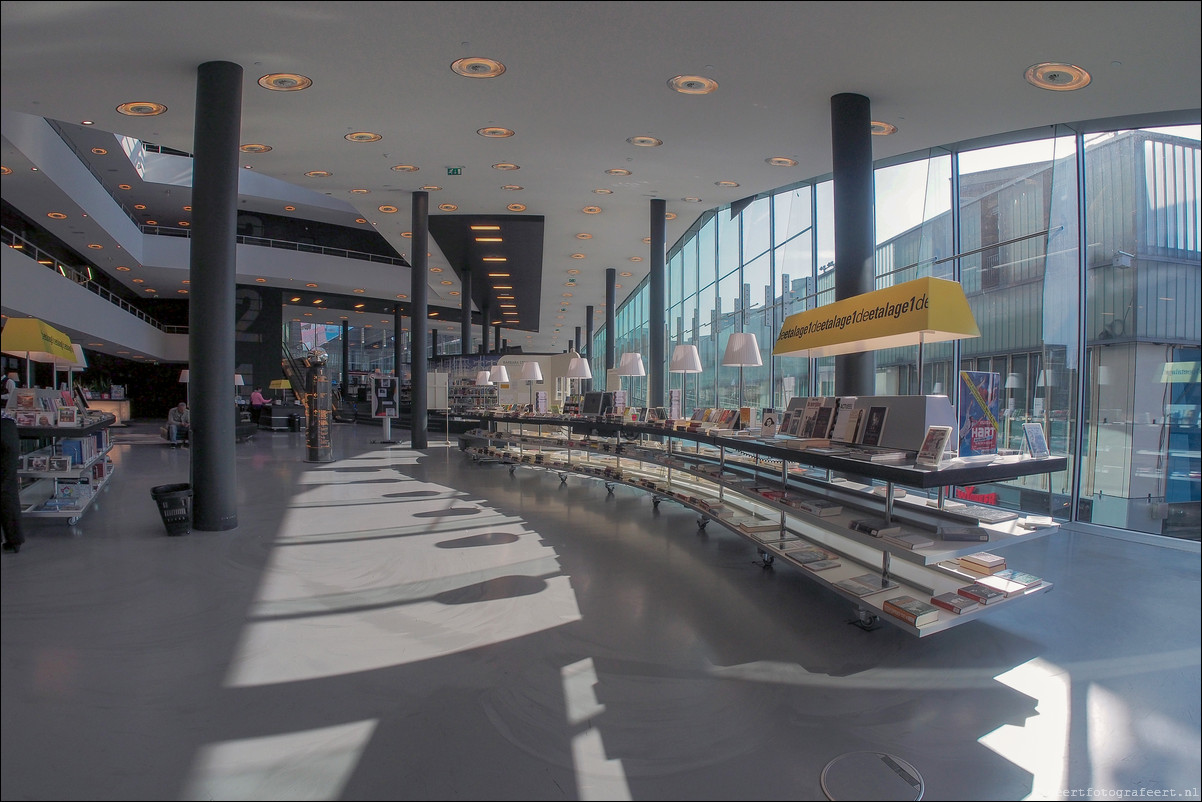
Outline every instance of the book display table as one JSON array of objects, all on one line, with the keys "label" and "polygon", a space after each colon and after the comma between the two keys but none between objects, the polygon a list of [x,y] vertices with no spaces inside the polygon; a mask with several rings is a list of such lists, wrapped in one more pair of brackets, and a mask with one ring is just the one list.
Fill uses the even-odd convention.
[{"label": "book display table", "polygon": [[47,444],[22,456],[22,467],[18,474],[21,481],[20,500],[23,515],[32,518],[65,518],[70,525],[76,524],[112,476],[112,460],[107,456],[112,447],[108,429],[115,423],[115,416],[105,413],[92,413],[80,427],[18,426],[18,435],[23,440],[33,439]]},{"label": "book display table", "polygon": [[477,460],[554,471],[564,483],[571,474],[600,478],[611,493],[619,483],[649,491],[654,507],[667,499],[697,511],[699,529],[715,521],[752,543],[765,567],[784,562],[853,603],[859,625],[869,630],[884,621],[921,638],[1053,589],[1051,583],[1038,577],[992,601],[956,611],[946,606],[908,622],[897,604],[884,604],[905,595],[926,603],[935,597],[966,589],[984,577],[964,567],[961,558],[1046,536],[1059,530],[1050,517],[948,501],[947,489],[960,485],[973,485],[1066,469],[1067,458],[1001,457],[991,462],[952,463],[938,470],[919,469],[912,464],[885,464],[787,447],[787,438],[722,437],[646,424],[609,422],[590,419],[491,415],[477,430],[460,435],[459,448]]}]

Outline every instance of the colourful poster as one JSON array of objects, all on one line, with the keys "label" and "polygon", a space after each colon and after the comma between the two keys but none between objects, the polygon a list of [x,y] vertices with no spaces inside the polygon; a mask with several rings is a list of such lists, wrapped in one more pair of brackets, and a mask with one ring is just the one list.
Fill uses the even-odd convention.
[{"label": "colourful poster", "polygon": [[996,454],[998,445],[1001,380],[1000,373],[973,371],[960,371],[960,379],[958,415],[959,427],[959,457]]}]

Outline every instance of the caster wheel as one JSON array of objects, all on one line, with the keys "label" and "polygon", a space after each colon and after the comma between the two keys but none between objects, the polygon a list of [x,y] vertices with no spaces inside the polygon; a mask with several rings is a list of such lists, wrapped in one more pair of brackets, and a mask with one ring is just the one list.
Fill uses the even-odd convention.
[{"label": "caster wheel", "polygon": [[75,516],[68,519],[68,524],[73,525],[77,524],[80,519],[79,516]]},{"label": "caster wheel", "polygon": [[660,504],[660,499],[658,498],[653,498],[652,501],[654,507],[658,509],[658,508]]},{"label": "caster wheel", "polygon": [[774,563],[775,557],[773,554],[760,550],[758,554],[762,562],[764,567],[769,567]]}]

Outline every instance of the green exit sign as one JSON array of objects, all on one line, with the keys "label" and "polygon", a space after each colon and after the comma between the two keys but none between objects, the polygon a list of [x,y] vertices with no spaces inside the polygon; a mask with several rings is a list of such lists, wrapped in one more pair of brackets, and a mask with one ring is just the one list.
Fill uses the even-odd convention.
[{"label": "green exit sign", "polygon": [[462,175],[463,171],[463,167],[447,167],[447,176],[458,176]]}]

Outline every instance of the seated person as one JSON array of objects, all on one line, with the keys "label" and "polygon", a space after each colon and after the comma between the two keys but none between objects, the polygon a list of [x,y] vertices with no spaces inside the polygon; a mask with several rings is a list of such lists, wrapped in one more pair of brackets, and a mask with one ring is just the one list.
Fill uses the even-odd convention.
[{"label": "seated person", "polygon": [[167,417],[166,433],[167,439],[174,447],[178,446],[181,440],[186,442],[190,428],[190,414],[186,402],[181,401],[178,405],[170,410]]}]

